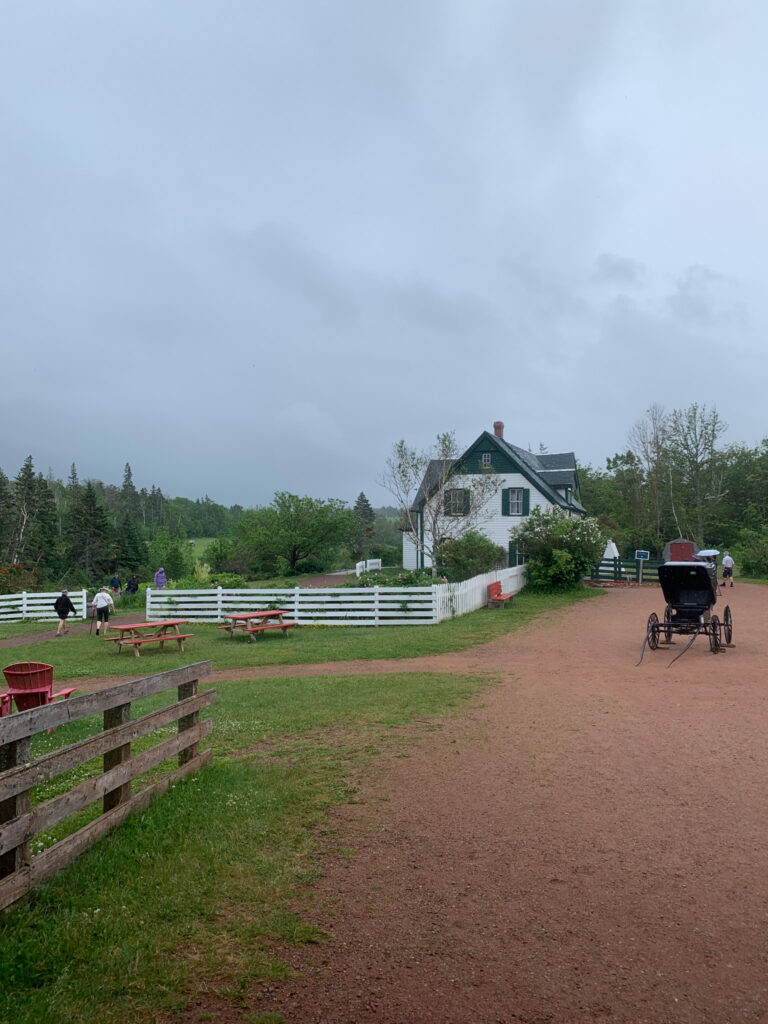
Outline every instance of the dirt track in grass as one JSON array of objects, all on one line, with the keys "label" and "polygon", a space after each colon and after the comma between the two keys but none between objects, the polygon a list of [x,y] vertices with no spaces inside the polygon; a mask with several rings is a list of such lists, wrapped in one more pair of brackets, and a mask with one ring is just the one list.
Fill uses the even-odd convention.
[{"label": "dirt track in grass", "polygon": [[[719,599],[717,612],[728,602],[734,615],[734,647],[714,656],[702,638],[670,669],[665,667],[678,646],[647,653],[641,667],[635,667],[648,613],[663,608],[660,591],[622,590],[541,619],[524,630],[463,653],[417,660],[312,667],[312,671],[449,671],[483,673],[500,680],[458,718],[411,730],[407,746],[389,749],[361,774],[359,800],[336,811],[323,854],[324,873],[305,909],[329,934],[318,947],[289,951],[297,977],[268,989],[253,987],[244,1007],[203,995],[189,1006],[185,1021],[243,1022],[271,1011],[292,1024],[561,1024],[592,1022],[719,1024],[768,1021],[768,701],[766,697],[768,589],[739,583]],[[300,675],[308,669],[297,665],[263,673]]]}]

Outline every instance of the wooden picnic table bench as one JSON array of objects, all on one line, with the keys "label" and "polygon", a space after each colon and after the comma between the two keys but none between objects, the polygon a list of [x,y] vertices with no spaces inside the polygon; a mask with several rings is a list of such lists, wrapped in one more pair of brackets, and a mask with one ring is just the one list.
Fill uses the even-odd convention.
[{"label": "wooden picnic table bench", "polygon": [[502,593],[502,583],[498,581],[488,585],[488,607],[493,608],[500,607],[504,607],[508,601],[511,602],[514,598],[514,593]]},{"label": "wooden picnic table bench", "polygon": [[[288,629],[299,624],[293,621],[286,621],[284,617],[288,612],[283,609],[266,609],[257,611],[235,613],[225,616],[230,622],[216,628],[226,630],[232,638],[237,633],[249,634],[249,639],[254,640],[254,635],[270,629],[281,629],[285,637]],[[255,620],[257,625],[251,625]]]},{"label": "wooden picnic table bench", "polygon": [[120,652],[123,646],[133,647],[136,657],[140,656],[139,646],[149,643],[159,643],[162,650],[166,641],[176,641],[180,652],[184,651],[183,641],[194,636],[193,633],[181,634],[179,629],[181,625],[187,624],[187,620],[162,620],[151,622],[113,625],[109,627],[120,632],[120,636],[105,638],[105,642],[113,642],[117,644],[117,651]]}]

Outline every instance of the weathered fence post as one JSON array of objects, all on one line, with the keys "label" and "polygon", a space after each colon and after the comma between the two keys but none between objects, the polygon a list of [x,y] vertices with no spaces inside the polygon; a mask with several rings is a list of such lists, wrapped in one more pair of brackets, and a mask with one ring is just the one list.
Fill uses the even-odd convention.
[{"label": "weathered fence post", "polygon": [[219,585],[217,595],[217,621],[221,622],[223,619],[223,589],[221,585]]},{"label": "weathered fence post", "polygon": [[[104,731],[130,722],[131,712],[131,703],[126,703],[104,711],[103,716]],[[104,772],[130,759],[131,744],[127,743],[105,752],[103,756],[103,768]],[[131,784],[128,782],[103,795],[103,811],[106,812],[129,799],[131,794]]]},{"label": "weathered fence post", "polygon": [[[28,737],[0,746],[0,772],[22,765],[30,761],[30,739]],[[0,878],[10,875],[29,864],[30,856],[28,840],[0,855]],[[30,790],[26,790],[0,802],[0,825],[31,811]]]},{"label": "weathered fence post", "polygon": [[[198,680],[194,679],[178,686],[178,700],[180,701],[196,695],[198,691]],[[178,752],[178,764],[182,766],[199,755],[199,743],[196,743]],[[190,729],[199,722],[199,712],[195,711],[191,714],[178,719],[178,734]]]}]

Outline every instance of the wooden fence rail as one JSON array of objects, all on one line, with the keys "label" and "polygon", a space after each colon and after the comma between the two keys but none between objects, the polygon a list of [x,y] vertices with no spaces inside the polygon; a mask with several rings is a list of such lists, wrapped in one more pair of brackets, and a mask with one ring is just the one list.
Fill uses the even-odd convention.
[{"label": "wooden fence rail", "polygon": [[642,567],[642,578],[648,582],[655,582],[658,578],[657,572],[658,566],[663,563],[659,560],[648,560],[641,562],[631,559],[612,558],[604,560],[592,567],[589,578],[594,581],[625,582],[637,582],[640,578],[640,572]]},{"label": "wooden fence rail", "polygon": [[[200,752],[199,743],[212,732],[210,719],[199,721],[199,712],[215,702],[216,690],[198,691],[198,679],[209,674],[213,663],[206,661],[124,683],[104,690],[0,718],[0,911],[10,905],[40,882],[63,867],[131,813],[148,807],[151,798],[212,760],[212,748]],[[104,731],[33,760],[30,753],[33,735],[101,712]],[[33,807],[31,799],[32,789],[100,755],[103,759],[102,774],[75,785],[69,790]],[[98,800],[102,799],[102,813],[90,823],[32,857],[30,845],[34,836]],[[177,687],[176,702],[131,721],[132,702]],[[178,768],[132,795],[131,781],[170,757],[177,757]],[[176,721],[178,733],[132,756],[130,743]]]}]

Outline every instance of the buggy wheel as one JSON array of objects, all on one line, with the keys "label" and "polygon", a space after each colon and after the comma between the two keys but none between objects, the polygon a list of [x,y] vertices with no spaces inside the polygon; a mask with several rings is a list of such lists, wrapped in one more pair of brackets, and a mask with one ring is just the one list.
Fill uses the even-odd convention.
[{"label": "buggy wheel", "polygon": [[659,620],[656,613],[652,612],[649,617],[647,628],[647,639],[648,645],[651,650],[656,650],[659,643]]},{"label": "buggy wheel", "polygon": [[721,626],[719,618],[714,614],[710,619],[709,628],[710,648],[713,653],[718,653],[722,648]]},{"label": "buggy wheel", "polygon": [[665,642],[669,645],[672,641],[672,637],[673,633],[671,625],[672,613],[672,608],[671,604],[667,604],[665,608],[664,617],[664,626]]},{"label": "buggy wheel", "polygon": [[733,629],[732,626],[732,614],[729,606],[726,606],[724,610],[723,625],[723,631],[726,645],[730,645],[732,642]]}]

